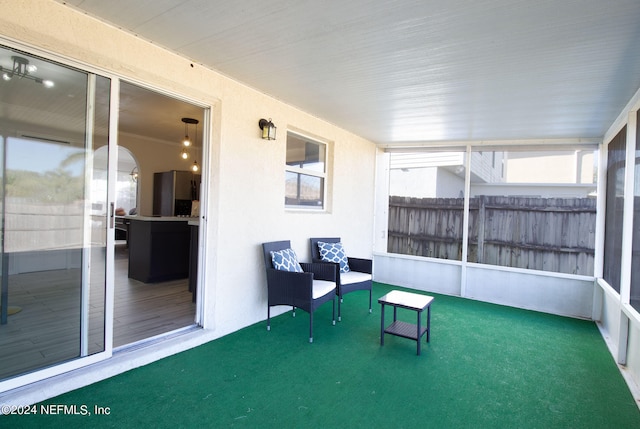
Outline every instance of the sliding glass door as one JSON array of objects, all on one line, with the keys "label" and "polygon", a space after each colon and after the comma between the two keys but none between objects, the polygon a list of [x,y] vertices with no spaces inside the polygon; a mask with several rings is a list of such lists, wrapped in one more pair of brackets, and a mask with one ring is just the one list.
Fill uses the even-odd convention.
[{"label": "sliding glass door", "polygon": [[2,150],[0,198],[2,274],[2,288],[0,317],[0,381],[104,351],[106,347],[105,310],[108,251],[107,240],[111,210],[108,200],[108,157],[94,157],[95,150],[108,144],[110,93],[110,79],[60,65],[22,52],[0,47],[0,62],[2,77],[0,81],[0,139]]}]

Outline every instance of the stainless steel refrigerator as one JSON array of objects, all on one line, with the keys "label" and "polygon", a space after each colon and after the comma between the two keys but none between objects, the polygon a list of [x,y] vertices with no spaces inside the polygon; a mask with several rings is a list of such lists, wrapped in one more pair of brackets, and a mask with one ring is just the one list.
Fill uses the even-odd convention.
[{"label": "stainless steel refrigerator", "polygon": [[188,171],[181,171],[173,170],[171,171],[154,173],[153,216],[191,216],[192,207],[193,201],[199,200],[201,175]]}]

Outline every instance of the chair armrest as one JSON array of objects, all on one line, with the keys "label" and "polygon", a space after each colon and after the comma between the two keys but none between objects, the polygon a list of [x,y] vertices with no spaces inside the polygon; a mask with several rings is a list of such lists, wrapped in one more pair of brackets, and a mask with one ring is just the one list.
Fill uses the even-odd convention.
[{"label": "chair armrest", "polygon": [[269,296],[281,300],[285,298],[310,300],[312,296],[313,282],[314,274],[310,272],[291,272],[269,268],[267,271],[267,284]]},{"label": "chair armrest", "polygon": [[372,260],[368,259],[348,257],[348,261],[350,270],[365,273],[372,274]]},{"label": "chair armrest", "polygon": [[336,264],[332,263],[299,263],[305,272],[313,273],[313,278],[320,280],[324,280],[334,282],[337,280],[337,275]]}]

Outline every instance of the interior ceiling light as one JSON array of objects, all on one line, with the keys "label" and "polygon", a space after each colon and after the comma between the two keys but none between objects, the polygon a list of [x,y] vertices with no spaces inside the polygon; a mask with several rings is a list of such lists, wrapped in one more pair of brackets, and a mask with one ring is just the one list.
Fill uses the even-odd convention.
[{"label": "interior ceiling light", "polygon": [[197,161],[194,160],[194,162],[191,168],[193,172],[197,172],[199,170],[199,166],[197,162]]},{"label": "interior ceiling light", "polygon": [[191,141],[188,134],[188,124],[194,124],[195,126],[195,133],[194,140],[197,139],[197,125],[199,122],[199,120],[185,117],[186,118],[182,118],[182,122],[184,122],[185,126],[185,136],[183,140],[183,145],[186,147],[191,146]]},{"label": "interior ceiling light", "polygon": [[23,79],[29,79],[41,84],[47,88],[51,88],[55,85],[53,81],[33,76],[31,74],[37,72],[37,67],[34,65],[29,63],[28,59],[18,56],[12,56],[13,65],[11,69],[8,69],[0,66],[0,72],[2,72],[2,79],[5,81],[10,81],[14,78]]}]

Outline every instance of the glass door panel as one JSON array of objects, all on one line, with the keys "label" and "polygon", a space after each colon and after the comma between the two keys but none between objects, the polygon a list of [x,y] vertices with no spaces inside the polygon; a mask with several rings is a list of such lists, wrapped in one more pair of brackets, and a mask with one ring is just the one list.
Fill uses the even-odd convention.
[{"label": "glass door panel", "polygon": [[108,211],[106,177],[96,177],[95,171],[106,170],[107,160],[93,157],[95,148],[108,144],[109,80],[6,48],[0,48],[0,62],[3,78],[0,82],[0,129],[3,153],[1,197],[2,236],[2,315],[0,327],[0,381],[105,350],[105,302],[106,244]]}]

